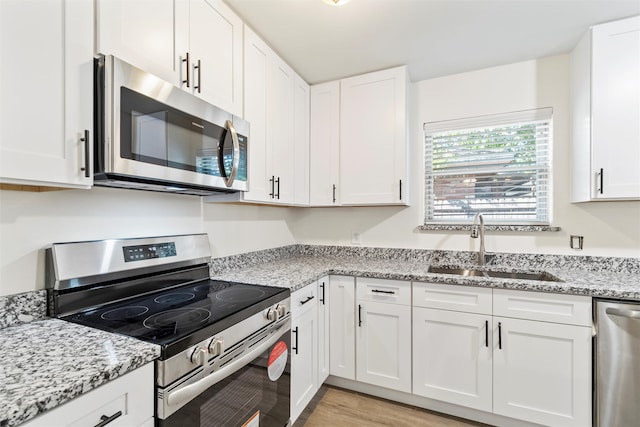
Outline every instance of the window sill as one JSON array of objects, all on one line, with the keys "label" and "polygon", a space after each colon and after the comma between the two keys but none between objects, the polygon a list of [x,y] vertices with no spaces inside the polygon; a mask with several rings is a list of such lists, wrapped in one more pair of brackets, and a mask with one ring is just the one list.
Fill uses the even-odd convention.
[{"label": "window sill", "polygon": [[[556,227],[548,225],[515,225],[485,224],[484,228],[488,231],[513,232],[557,232],[561,230],[560,227]],[[471,231],[471,224],[425,224],[418,227],[418,231]]]}]

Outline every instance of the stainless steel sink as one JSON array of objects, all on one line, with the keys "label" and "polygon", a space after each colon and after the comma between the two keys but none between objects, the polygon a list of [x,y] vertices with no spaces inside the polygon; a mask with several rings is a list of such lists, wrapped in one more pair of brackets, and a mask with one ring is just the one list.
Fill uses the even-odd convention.
[{"label": "stainless steel sink", "polygon": [[483,270],[443,267],[429,267],[428,272],[430,273],[443,274],[448,274],[462,276],[471,276],[497,278],[523,279],[528,280],[549,281],[560,282],[561,280],[554,276],[546,272],[506,272],[490,270]]}]

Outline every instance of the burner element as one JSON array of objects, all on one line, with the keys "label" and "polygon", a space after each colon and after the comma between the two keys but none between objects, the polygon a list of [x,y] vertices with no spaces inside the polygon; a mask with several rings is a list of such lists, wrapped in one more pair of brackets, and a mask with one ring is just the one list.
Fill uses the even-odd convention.
[{"label": "burner element", "polygon": [[193,288],[194,291],[199,292],[217,292],[230,286],[230,284],[225,282],[212,282],[208,281],[208,283],[200,285],[197,286]]},{"label": "burner element", "polygon": [[215,293],[215,298],[222,301],[227,302],[235,303],[239,302],[252,301],[259,301],[266,293],[265,291],[259,288],[237,286],[225,289],[224,289]]},{"label": "burner element", "polygon": [[102,319],[107,320],[114,320],[118,321],[134,319],[146,313],[149,309],[144,306],[128,306],[114,309],[104,312],[101,316]]},{"label": "burner element", "polygon": [[161,304],[179,304],[184,302],[189,301],[195,298],[195,294],[186,292],[180,292],[176,293],[172,293],[159,296],[154,299],[154,302]]},{"label": "burner element", "polygon": [[167,310],[153,315],[144,320],[143,325],[149,329],[163,329],[170,328],[175,330],[181,328],[187,328],[204,322],[211,316],[211,312],[202,308],[179,308],[177,309]]}]

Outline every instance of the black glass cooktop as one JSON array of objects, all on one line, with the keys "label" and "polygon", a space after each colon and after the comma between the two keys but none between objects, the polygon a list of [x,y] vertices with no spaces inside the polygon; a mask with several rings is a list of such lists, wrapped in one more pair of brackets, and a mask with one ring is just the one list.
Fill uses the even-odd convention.
[{"label": "black glass cooktop", "polygon": [[[157,344],[164,346],[180,341],[187,341],[185,345],[207,338],[206,333],[215,333],[230,325],[230,321],[237,322],[284,298],[288,296],[289,289],[221,281],[204,280],[168,290],[133,298],[96,309],[86,311],[63,317],[65,320],[108,331],[122,334]],[[213,325],[220,325],[216,329]]]}]

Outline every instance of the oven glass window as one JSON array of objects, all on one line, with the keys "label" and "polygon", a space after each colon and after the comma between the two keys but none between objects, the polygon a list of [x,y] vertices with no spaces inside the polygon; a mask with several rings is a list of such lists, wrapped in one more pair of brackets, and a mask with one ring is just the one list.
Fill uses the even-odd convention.
[{"label": "oven glass window", "polygon": [[255,418],[259,418],[259,427],[284,427],[290,418],[290,329],[281,337],[280,341],[285,343],[288,350],[286,367],[280,376],[274,380],[270,379],[267,368],[270,355],[277,343],[247,365],[228,377],[211,387],[166,419],[157,421],[160,427],[242,427]]},{"label": "oven glass window", "polygon": [[[231,174],[233,159],[233,145],[230,133],[225,128],[177,110],[125,87],[121,87],[121,156],[128,159],[225,178]],[[240,147],[240,166],[236,178],[241,181],[247,181],[247,140],[245,135],[238,135]]]}]

